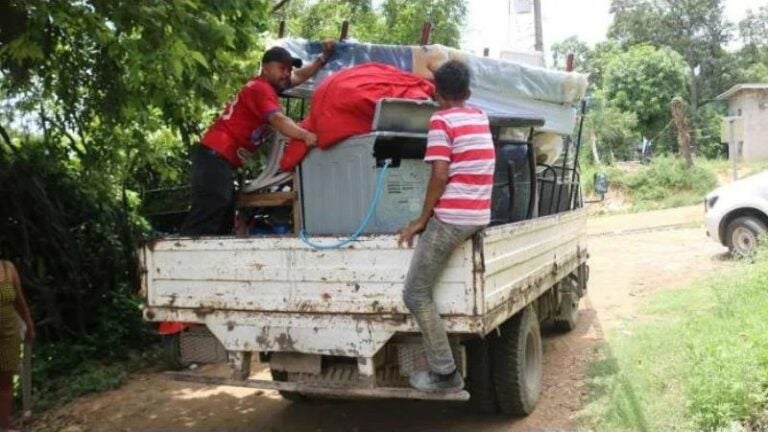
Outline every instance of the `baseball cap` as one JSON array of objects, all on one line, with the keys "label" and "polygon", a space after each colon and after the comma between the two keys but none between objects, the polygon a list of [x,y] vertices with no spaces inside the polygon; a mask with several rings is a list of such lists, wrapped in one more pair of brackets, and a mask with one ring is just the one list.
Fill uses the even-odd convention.
[{"label": "baseball cap", "polygon": [[276,62],[285,63],[290,62],[293,67],[300,68],[303,64],[302,60],[298,58],[294,58],[287,50],[281,47],[276,46],[269,49],[265,52],[262,58],[262,64],[270,62]]}]

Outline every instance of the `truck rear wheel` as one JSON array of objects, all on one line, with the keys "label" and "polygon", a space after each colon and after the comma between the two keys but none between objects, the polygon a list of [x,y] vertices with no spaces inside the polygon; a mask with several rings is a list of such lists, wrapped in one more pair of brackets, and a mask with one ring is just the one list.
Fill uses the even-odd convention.
[{"label": "truck rear wheel", "polygon": [[501,335],[491,343],[492,373],[497,401],[500,410],[503,414],[511,416],[524,416],[529,414],[534,410],[541,391],[542,367],[542,342],[538,318],[534,308],[528,306],[500,326]]},{"label": "truck rear wheel", "polygon": [[472,340],[466,343],[468,375],[467,384],[467,389],[470,394],[470,398],[469,403],[472,410],[482,414],[491,414],[499,412],[492,378],[490,350],[491,336],[485,338]]}]

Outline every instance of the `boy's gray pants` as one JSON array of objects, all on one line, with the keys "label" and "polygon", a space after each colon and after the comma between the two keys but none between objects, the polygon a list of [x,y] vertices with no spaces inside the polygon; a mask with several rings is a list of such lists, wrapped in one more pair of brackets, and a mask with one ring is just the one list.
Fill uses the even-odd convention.
[{"label": "boy's gray pants", "polygon": [[455,363],[443,322],[438,313],[433,298],[433,287],[454,250],[484,226],[466,226],[447,224],[433,217],[417,242],[406,279],[403,298],[406,305],[415,318],[423,334],[424,346],[431,371],[440,374],[448,374],[456,369]]}]

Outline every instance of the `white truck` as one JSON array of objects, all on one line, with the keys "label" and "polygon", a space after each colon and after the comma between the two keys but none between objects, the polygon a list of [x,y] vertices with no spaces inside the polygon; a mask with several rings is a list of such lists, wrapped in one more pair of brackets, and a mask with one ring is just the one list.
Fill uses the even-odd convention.
[{"label": "white truck", "polygon": [[[285,396],[318,395],[471,400],[481,411],[521,415],[531,413],[540,394],[542,350],[539,322],[550,319],[566,331],[575,327],[579,301],[586,288],[585,211],[575,211],[489,228],[461,247],[451,259],[435,291],[438,308],[446,322],[461,369],[468,382],[468,393],[440,394],[421,393],[408,388],[407,375],[425,364],[417,326],[402,301],[403,282],[413,250],[398,248],[394,235],[365,238],[345,249],[315,251],[297,239],[288,237],[168,239],[150,241],[142,250],[143,290],[147,305],[144,315],[149,321],[176,321],[205,324],[234,358],[239,376],[229,379],[206,378],[188,374],[187,378],[204,382],[280,390]],[[270,363],[274,382],[248,379],[251,352]]]},{"label": "white truck", "polygon": [[[465,391],[454,393],[424,393],[408,387],[408,374],[426,366],[419,329],[402,300],[403,284],[413,250],[398,247],[395,233],[363,235],[347,246],[334,249],[316,249],[293,235],[270,235],[255,237],[158,238],[147,241],[140,249],[142,293],[146,301],[145,320],[204,324],[227,351],[234,371],[231,377],[213,377],[187,371],[174,373],[177,379],[276,390],[291,401],[317,397],[401,398],[467,401],[480,412],[522,416],[533,412],[541,390],[542,368],[541,323],[549,322],[565,331],[575,328],[580,300],[587,288],[586,212],[581,208],[581,192],[578,185],[578,146],[560,157],[563,166],[537,166],[531,132],[528,136],[530,198],[527,219],[488,227],[456,250],[433,291],[439,313],[444,318],[459,369],[468,383]],[[413,122],[413,116],[396,103],[390,116],[380,104],[375,123],[390,125],[388,131],[380,131],[351,140],[359,144],[370,141],[374,147],[401,138],[425,146],[426,131],[391,132],[398,119]],[[271,369],[272,380],[252,379],[249,367],[256,356]],[[506,138],[504,127],[517,119],[500,116],[494,136],[498,143]],[[312,236],[314,242],[335,242],[339,236]],[[371,165],[372,173],[383,168]]]}]

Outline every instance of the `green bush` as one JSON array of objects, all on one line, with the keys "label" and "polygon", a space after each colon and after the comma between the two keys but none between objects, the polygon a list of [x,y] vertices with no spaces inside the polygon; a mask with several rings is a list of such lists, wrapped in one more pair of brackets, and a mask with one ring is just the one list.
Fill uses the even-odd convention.
[{"label": "green bush", "polygon": [[683,160],[672,156],[656,156],[649,165],[637,165],[632,168],[625,165],[621,167],[615,165],[609,166],[592,167],[588,166],[583,170],[582,181],[582,186],[587,193],[591,192],[593,181],[592,177],[595,172],[607,173],[610,187],[619,190],[632,202],[632,210],[637,211],[668,208],[694,204],[701,202],[707,193],[717,185],[717,179],[715,173],[709,166],[695,165],[688,168]]},{"label": "green bush", "polygon": [[712,105],[706,105],[700,109],[696,116],[695,121],[697,128],[697,155],[711,159],[728,156],[720,140],[722,116],[726,114],[725,108],[719,108]]},{"label": "green bush", "polygon": [[[136,292],[136,237],[146,229],[129,191],[123,191],[108,184],[91,181],[90,174],[68,160],[65,149],[36,140],[30,140],[20,147],[15,147],[9,152],[0,151],[0,241],[1,257],[12,260],[17,265],[37,328],[37,338],[33,353],[33,393],[38,398],[47,398],[59,388],[66,389],[72,394],[100,387],[102,380],[93,377],[94,371],[102,367],[117,368],[135,352],[157,341],[141,318],[140,300]],[[82,385],[73,385],[79,378],[87,381]],[[102,382],[107,388],[114,383]]]}]

